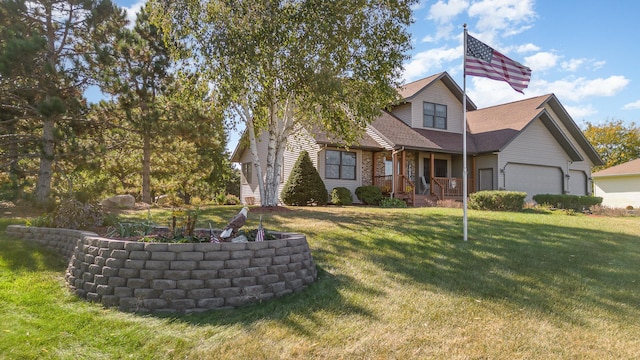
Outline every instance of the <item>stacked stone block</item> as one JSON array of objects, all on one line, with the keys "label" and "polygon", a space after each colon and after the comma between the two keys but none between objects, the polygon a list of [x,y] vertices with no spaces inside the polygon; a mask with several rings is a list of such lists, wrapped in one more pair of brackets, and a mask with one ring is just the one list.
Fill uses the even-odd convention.
[{"label": "stacked stone block", "polygon": [[[230,308],[268,300],[302,290],[316,279],[317,271],[304,234],[276,233],[279,239],[260,242],[236,243],[149,243],[125,241],[102,238],[92,233],[60,229],[29,228],[18,226],[9,226],[7,232],[13,235],[47,244],[53,243],[47,238],[56,238],[55,243],[65,243],[66,256],[70,259],[65,278],[71,289],[80,297],[128,312],[171,312],[188,313],[220,308]],[[52,236],[51,230],[68,231],[66,238],[58,235]]]}]

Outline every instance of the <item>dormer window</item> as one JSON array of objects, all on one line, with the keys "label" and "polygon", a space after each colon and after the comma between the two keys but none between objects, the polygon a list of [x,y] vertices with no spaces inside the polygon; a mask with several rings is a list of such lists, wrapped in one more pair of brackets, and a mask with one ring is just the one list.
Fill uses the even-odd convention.
[{"label": "dormer window", "polygon": [[423,127],[428,128],[447,129],[447,106],[440,104],[425,102],[423,104]]}]

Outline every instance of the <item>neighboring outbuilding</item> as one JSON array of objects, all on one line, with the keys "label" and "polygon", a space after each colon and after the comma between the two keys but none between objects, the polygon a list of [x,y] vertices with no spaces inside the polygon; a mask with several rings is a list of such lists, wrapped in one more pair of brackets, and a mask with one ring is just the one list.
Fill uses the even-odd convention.
[{"label": "neighboring outbuilding", "polygon": [[[448,199],[461,200],[463,192],[463,91],[446,71],[408,84],[398,90],[403,101],[388,111],[384,111],[367,128],[358,144],[345,148],[341,141],[318,132],[301,129],[290,140],[284,155],[281,183],[285,182],[300,151],[306,150],[325,183],[328,192],[337,187],[348,188],[353,194],[359,186],[375,185],[389,196],[402,199],[414,206],[426,205],[427,201]],[[591,168],[604,163],[554,94],[548,94],[505,104],[479,109],[467,96],[467,149],[468,193],[483,190],[510,190],[526,192],[528,202],[537,194],[558,194],[591,195]],[[256,177],[250,152],[246,150],[247,141],[240,141],[232,156],[232,161],[242,164],[241,201],[245,204],[260,204]],[[262,133],[258,154],[266,154],[267,137]],[[264,168],[266,160],[260,160]]]},{"label": "neighboring outbuilding", "polygon": [[613,208],[626,208],[631,205],[634,209],[640,209],[640,158],[602,170],[592,174],[594,185],[594,195],[603,198],[602,205]]}]

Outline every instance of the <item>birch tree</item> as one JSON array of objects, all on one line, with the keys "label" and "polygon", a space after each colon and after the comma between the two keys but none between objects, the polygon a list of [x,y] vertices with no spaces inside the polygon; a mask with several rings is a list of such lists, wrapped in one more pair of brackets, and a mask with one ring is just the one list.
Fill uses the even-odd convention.
[{"label": "birch tree", "polygon": [[[218,103],[233,126],[238,122],[245,126],[253,162],[258,179],[262,206],[277,206],[281,163],[288,139],[299,128],[330,133],[344,140],[347,145],[356,141],[382,108],[391,104],[397,99],[396,89],[400,84],[400,74],[411,40],[406,28],[412,21],[410,7],[415,0],[374,1],[370,0],[340,1],[306,0],[222,0],[152,0],[152,18],[164,31],[168,44],[175,44],[174,55],[191,59],[193,69],[208,80]],[[258,153],[258,140],[263,131],[268,134],[267,154],[261,158]],[[265,172],[261,164],[262,159],[266,159]]]}]

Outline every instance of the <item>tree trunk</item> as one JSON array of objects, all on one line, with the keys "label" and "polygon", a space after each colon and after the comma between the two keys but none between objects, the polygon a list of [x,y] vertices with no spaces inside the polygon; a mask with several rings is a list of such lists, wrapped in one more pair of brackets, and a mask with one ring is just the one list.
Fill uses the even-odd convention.
[{"label": "tree trunk", "polygon": [[40,164],[35,192],[36,203],[43,205],[49,200],[52,176],[52,170],[54,158],[55,141],[54,136],[54,127],[55,121],[50,118],[46,118],[43,123],[42,146],[42,150],[40,158]]},{"label": "tree trunk", "polygon": [[150,182],[151,174],[150,168],[151,164],[151,139],[149,133],[145,132],[143,135],[143,160],[142,167],[143,165],[142,178],[142,201],[149,204],[152,203],[151,198],[151,186]]}]

